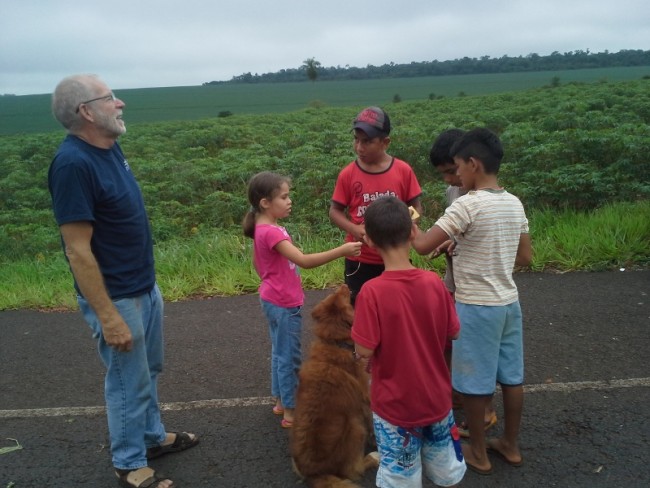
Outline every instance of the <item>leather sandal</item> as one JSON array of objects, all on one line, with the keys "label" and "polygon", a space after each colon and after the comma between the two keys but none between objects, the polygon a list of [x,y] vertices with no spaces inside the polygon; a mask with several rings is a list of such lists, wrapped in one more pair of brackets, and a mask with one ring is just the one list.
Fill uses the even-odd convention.
[{"label": "leather sandal", "polygon": [[183,451],[191,448],[195,446],[200,442],[196,435],[183,432],[171,432],[176,435],[174,442],[172,444],[155,446],[147,449],[147,453],[146,455],[147,459],[154,459],[167,454]]},{"label": "leather sandal", "polygon": [[[150,467],[144,467],[132,470],[115,469],[115,473],[118,478],[119,485],[124,488],[159,488],[161,481],[171,481],[170,479],[158,474]],[[172,482],[171,488],[178,488],[178,486]]]}]

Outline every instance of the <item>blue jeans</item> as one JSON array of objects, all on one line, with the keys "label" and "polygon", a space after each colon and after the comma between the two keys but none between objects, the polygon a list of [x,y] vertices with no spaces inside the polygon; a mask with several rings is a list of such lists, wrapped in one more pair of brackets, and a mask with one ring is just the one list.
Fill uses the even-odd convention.
[{"label": "blue jeans", "polygon": [[106,368],[105,385],[105,396],[113,466],[119,469],[136,469],[147,465],[146,448],[158,445],[166,438],[165,429],[161,421],[157,390],[157,376],[162,371],[163,359],[163,300],[157,284],[151,291],[138,297],[114,300],[114,305],[130,329],[133,339],[133,346],[130,352],[119,352],[106,344],[102,332],[101,325],[95,313],[84,298],[78,296],[78,303],[86,321],[93,331],[93,337],[97,339],[99,355]]},{"label": "blue jeans", "polygon": [[295,408],[295,392],[298,382],[298,374],[301,364],[301,354],[302,306],[287,308],[277,306],[269,302],[261,300],[262,309],[268,321],[269,332],[272,345],[271,368],[271,390],[274,397],[279,398],[283,406],[287,408]]}]

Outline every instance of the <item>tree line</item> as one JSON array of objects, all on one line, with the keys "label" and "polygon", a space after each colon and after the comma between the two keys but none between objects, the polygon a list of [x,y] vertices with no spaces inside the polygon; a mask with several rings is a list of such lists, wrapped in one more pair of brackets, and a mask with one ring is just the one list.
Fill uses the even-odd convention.
[{"label": "tree line", "polygon": [[542,71],[615,67],[650,66],[650,50],[624,50],[614,53],[608,51],[593,53],[588,49],[560,53],[556,51],[545,57],[535,53],[514,57],[505,55],[497,58],[486,56],[475,58],[464,57],[459,59],[440,61],[436,60],[398,64],[391,62],[380,66],[368,65],[366,67],[340,66],[323,67],[315,58],[310,58],[297,68],[283,69],[277,72],[260,74],[248,72],[238,75],[227,81],[213,81],[202,83],[206,85],[248,83],[275,83],[313,81],[378,79],[383,78],[409,78],[414,77]]}]

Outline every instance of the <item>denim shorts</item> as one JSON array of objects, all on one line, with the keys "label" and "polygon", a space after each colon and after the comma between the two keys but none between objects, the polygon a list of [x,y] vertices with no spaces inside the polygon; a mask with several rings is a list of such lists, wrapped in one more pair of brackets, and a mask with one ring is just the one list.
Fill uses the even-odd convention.
[{"label": "denim shorts", "polygon": [[505,386],[517,386],[522,384],[524,377],[522,315],[519,301],[503,306],[487,306],[466,304],[457,302],[456,307],[461,326],[460,335],[453,345],[452,354],[452,386],[458,392],[471,395],[493,395],[497,382]]}]

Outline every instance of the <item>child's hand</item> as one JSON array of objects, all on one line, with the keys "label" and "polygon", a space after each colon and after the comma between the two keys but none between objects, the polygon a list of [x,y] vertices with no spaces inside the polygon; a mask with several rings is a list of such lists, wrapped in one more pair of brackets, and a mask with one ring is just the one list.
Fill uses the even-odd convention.
[{"label": "child's hand", "polygon": [[362,224],[358,224],[360,225],[355,225],[353,230],[351,233],[352,235],[356,240],[360,242],[364,242],[365,232],[365,226]]},{"label": "child's hand", "polygon": [[452,256],[454,250],[456,246],[456,242],[450,239],[446,241],[435,249],[430,255],[431,258],[435,258],[444,253],[447,253],[447,255]]},{"label": "child's hand", "polygon": [[349,242],[342,245],[341,247],[344,256],[358,256],[361,254],[361,250],[362,242]]}]

